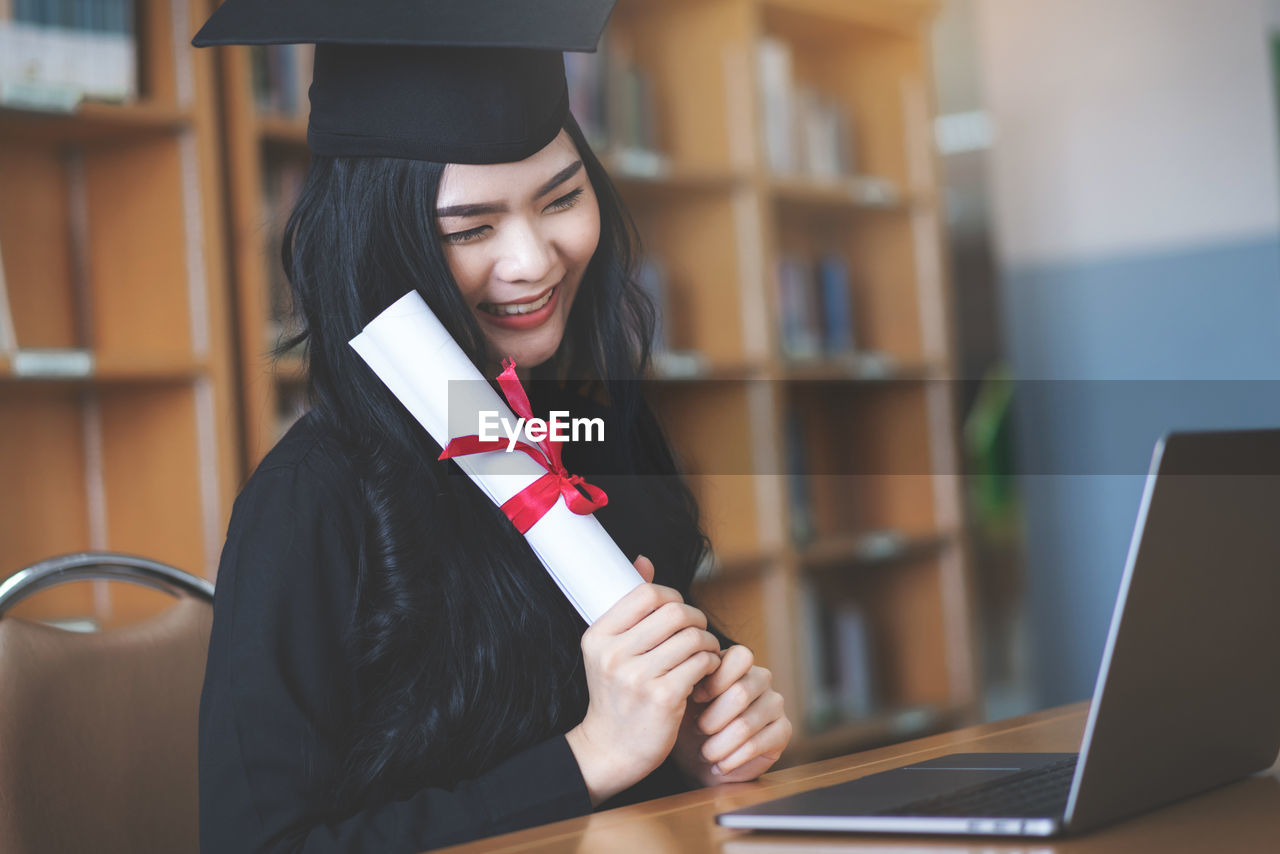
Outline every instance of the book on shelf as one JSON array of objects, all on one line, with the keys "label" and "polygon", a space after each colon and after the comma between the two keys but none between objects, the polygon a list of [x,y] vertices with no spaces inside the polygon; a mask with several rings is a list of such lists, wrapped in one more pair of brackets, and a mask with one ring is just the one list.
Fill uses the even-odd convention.
[{"label": "book on shelf", "polygon": [[782,354],[788,361],[811,361],[822,358],[847,358],[856,351],[856,337],[853,330],[852,294],[848,264],[839,253],[827,253],[820,257],[815,265],[796,255],[783,254],[779,259],[776,277],[778,315],[780,323]]},{"label": "book on shelf", "polygon": [[818,266],[818,288],[822,310],[823,349],[827,356],[834,357],[853,353],[856,349],[856,338],[854,334],[851,285],[848,264],[839,253],[827,253],[820,258]]},{"label": "book on shelf", "polygon": [[877,700],[874,683],[873,656],[870,627],[865,611],[855,603],[842,600],[833,607],[831,616],[835,666],[835,704],[842,718],[855,720],[870,717],[877,710]]},{"label": "book on shelf", "polygon": [[856,602],[844,599],[833,601],[814,582],[805,580],[800,589],[801,622],[807,667],[806,726],[812,731],[820,731],[841,722],[864,720],[875,716],[882,709],[877,689],[874,646],[870,621],[865,610]]},{"label": "book on shelf", "polygon": [[765,157],[769,170],[776,175],[805,176],[820,180],[834,180],[856,172],[855,142],[852,117],[847,109],[833,97],[795,79],[792,48],[784,39],[766,36],[757,43],[757,67]]},{"label": "book on shelf", "polygon": [[593,149],[608,153],[622,172],[658,176],[666,169],[666,160],[659,152],[655,86],[653,77],[635,61],[629,43],[607,31],[595,53],[565,53],[565,65],[571,111]]},{"label": "book on shelf", "polygon": [[282,44],[255,46],[252,52],[252,76],[255,104],[259,113],[288,115],[305,115],[308,105],[308,89],[311,84],[315,44]]},{"label": "book on shelf", "polygon": [[659,378],[674,379],[684,379],[704,376],[710,369],[709,361],[703,353],[691,350],[674,349],[669,338],[667,320],[671,312],[669,281],[665,267],[657,256],[646,252],[637,265],[635,275],[635,281],[652,302],[655,312],[655,323],[650,346],[653,370]]},{"label": "book on shelf", "polygon": [[653,352],[660,352],[668,349],[665,319],[669,311],[668,296],[668,283],[665,270],[660,260],[654,255],[646,253],[641,259],[636,268],[635,281],[652,302],[655,313],[655,323],[650,344]]},{"label": "book on shelf", "polygon": [[782,172],[801,174],[820,180],[834,180],[854,172],[851,153],[852,139],[849,114],[835,102],[809,86],[797,86],[792,93],[793,102],[791,119],[794,142],[791,147],[795,159]]},{"label": "book on shelf", "polygon": [[811,731],[819,731],[832,725],[839,718],[832,686],[833,680],[830,667],[828,610],[824,603],[822,594],[814,583],[802,578],[798,592],[799,618],[803,656],[805,692],[804,699],[805,718],[804,727]]},{"label": "book on shelf", "polygon": [[83,99],[122,102],[137,99],[138,81],[134,0],[0,0],[0,103],[23,108],[70,112]]},{"label": "book on shelf", "polygon": [[791,173],[793,160],[792,147],[793,143],[791,106],[792,76],[792,59],[789,46],[782,39],[767,37],[760,40],[757,47],[757,66],[762,112],[764,147],[768,168],[775,174]]},{"label": "book on shelf", "polygon": [[776,273],[776,299],[781,333],[780,340],[783,357],[790,360],[811,360],[821,356],[821,334],[819,324],[819,310],[813,285],[813,269],[806,259],[797,255],[783,254],[778,259]]},{"label": "book on shelf", "polygon": [[267,347],[274,347],[283,339],[296,333],[299,327],[293,305],[291,288],[283,267],[279,251],[289,214],[300,193],[305,174],[305,166],[303,161],[293,158],[267,160],[262,177],[262,208],[266,226],[264,230],[264,256],[268,266],[268,300],[269,318]]},{"label": "book on shelf", "polygon": [[570,109],[592,149],[603,149],[607,146],[608,128],[606,91],[607,87],[604,47],[603,42],[596,53],[566,52],[564,58]]}]

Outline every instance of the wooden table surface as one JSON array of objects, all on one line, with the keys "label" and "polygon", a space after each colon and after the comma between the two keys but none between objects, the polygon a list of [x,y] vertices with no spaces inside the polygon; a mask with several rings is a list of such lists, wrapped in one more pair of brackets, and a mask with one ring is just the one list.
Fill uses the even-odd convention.
[{"label": "wooden table surface", "polygon": [[774,854],[786,851],[816,854],[898,852],[921,854],[1008,852],[1105,852],[1119,854],[1154,852],[1280,852],[1280,761],[1263,774],[1075,838],[1059,840],[828,834],[784,834],[728,830],[715,825],[715,814],[782,796],[841,782],[953,752],[1072,752],[1079,749],[1088,708],[1085,702],[767,774],[757,782],[726,785],[677,795],[449,848],[450,852],[599,852],[606,854],[674,854],[678,852],[724,852],[728,854]]}]

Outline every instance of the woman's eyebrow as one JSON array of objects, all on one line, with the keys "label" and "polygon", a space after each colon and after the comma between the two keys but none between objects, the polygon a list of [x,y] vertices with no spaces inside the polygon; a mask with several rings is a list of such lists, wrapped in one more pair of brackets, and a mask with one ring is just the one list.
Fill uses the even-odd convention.
[{"label": "woman's eyebrow", "polygon": [[[436,214],[437,218],[461,218],[496,214],[508,212],[508,206],[504,203],[491,203],[462,204],[437,209]],[[557,173],[537,190],[535,198],[545,195],[558,186],[573,177],[582,167],[582,160],[577,160]]]},{"label": "woman's eyebrow", "polygon": [[539,188],[535,197],[540,197],[548,193],[562,183],[568,180],[572,177],[581,169],[583,164],[581,160],[577,160],[560,171],[547,182]]},{"label": "woman's eyebrow", "polygon": [[437,218],[446,218],[457,217],[461,218],[501,213],[505,213],[508,209],[504,203],[479,203],[458,205],[437,209],[436,214]]}]

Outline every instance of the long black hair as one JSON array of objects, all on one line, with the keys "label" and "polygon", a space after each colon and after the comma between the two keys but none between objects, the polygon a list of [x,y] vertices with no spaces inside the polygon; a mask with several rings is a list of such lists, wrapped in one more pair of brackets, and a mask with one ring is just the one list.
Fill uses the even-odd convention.
[{"label": "long black hair", "polygon": [[[584,716],[588,700],[579,646],[584,624],[505,516],[453,463],[436,461],[440,448],[347,345],[366,323],[410,289],[417,290],[479,369],[487,364],[483,334],[450,273],[437,233],[435,203],[444,165],[403,159],[314,157],[285,231],[281,254],[304,330],[278,349],[303,345],[309,360],[310,416],[358,474],[365,523],[359,559],[358,597],[350,631],[358,710],[346,736],[345,764],[328,789],[332,812],[341,813],[408,794],[423,786],[447,786],[485,771],[516,752],[573,726]],[[687,594],[694,573],[710,550],[695,501],[638,383],[648,364],[655,309],[631,276],[637,241],[635,229],[606,173],[571,117],[566,124],[599,202],[601,229],[599,245],[585,272],[557,354],[531,373],[537,388],[551,381],[606,405],[608,443],[565,463],[610,493],[610,505],[595,514],[629,557],[644,553],[654,561],[658,580]]]}]

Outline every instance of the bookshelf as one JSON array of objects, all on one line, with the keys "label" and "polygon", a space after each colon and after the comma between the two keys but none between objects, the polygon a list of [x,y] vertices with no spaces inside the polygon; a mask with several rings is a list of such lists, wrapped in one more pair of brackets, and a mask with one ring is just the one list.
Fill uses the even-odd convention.
[{"label": "bookshelf", "polygon": [[[773,670],[797,728],[786,761],[803,761],[897,740],[975,719],[977,681],[953,408],[948,383],[954,365],[933,141],[928,38],[936,2],[872,0],[621,0],[608,33],[651,82],[651,132],[662,174],[613,174],[665,276],[666,346],[698,356],[704,368],[687,376],[655,375],[651,394],[703,506],[717,558],[695,588],[699,602]],[[842,674],[863,674],[850,691]]]},{"label": "bookshelf", "polygon": [[[74,81],[36,77],[0,80],[0,237],[5,303],[13,334],[0,358],[0,480],[9,485],[0,498],[0,570],[6,574],[52,554],[97,548],[141,554],[213,578],[238,475],[235,405],[223,251],[223,219],[212,59],[189,50],[189,31],[211,8],[204,0],[117,0],[102,7],[115,10],[117,60],[99,54],[94,73],[123,86],[113,100],[82,99]],[[49,590],[18,606],[15,613],[33,618],[75,620],[105,626],[129,622],[167,605],[165,598],[127,586],[90,583]],[[11,16],[2,33],[44,37],[41,57],[57,58],[64,33],[47,20],[33,31],[31,21]],[[42,2],[5,5],[9,15],[41,14]],[[80,28],[78,45],[95,36],[89,21],[72,18],[60,22]],[[73,17],[89,7],[64,4],[62,10]]]},{"label": "bookshelf", "polygon": [[[800,761],[910,737],[975,718],[977,706],[971,606],[950,390],[953,360],[932,132],[928,37],[936,0],[620,0],[606,33],[603,56],[571,64],[571,93],[576,113],[636,218],[664,308],[662,344],[649,392],[703,507],[716,555],[695,588],[699,602],[773,670],[797,728],[787,761]],[[289,424],[305,377],[300,360],[287,358],[273,367],[265,357],[281,318],[272,298],[279,227],[306,159],[305,118],[274,106],[306,99],[264,93],[264,83],[306,86],[288,49],[271,59],[248,48],[223,48],[221,67],[239,368],[243,392],[243,471],[247,473]],[[780,300],[778,271],[784,258],[825,275],[827,292]],[[818,709],[824,695],[853,696],[829,681],[838,673],[865,673],[856,710]],[[794,92],[805,131],[771,135],[766,120]],[[833,637],[861,638],[858,661],[839,660]],[[784,320],[812,339],[797,351],[784,347]],[[786,70],[783,82],[763,78],[767,68]],[[792,144],[791,160],[770,148]],[[798,448],[808,475],[796,476]]]},{"label": "bookshelf", "polygon": [[[307,167],[305,96],[309,75],[310,45],[259,47],[237,46],[214,49],[221,56],[221,103],[225,134],[231,261],[234,285],[238,367],[241,385],[243,473],[246,477],[302,411],[306,382],[305,366],[300,354],[288,354],[273,362],[269,354],[289,325],[288,288],[279,254],[281,235]],[[280,97],[280,89],[290,90],[287,98]]]}]

